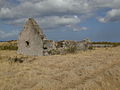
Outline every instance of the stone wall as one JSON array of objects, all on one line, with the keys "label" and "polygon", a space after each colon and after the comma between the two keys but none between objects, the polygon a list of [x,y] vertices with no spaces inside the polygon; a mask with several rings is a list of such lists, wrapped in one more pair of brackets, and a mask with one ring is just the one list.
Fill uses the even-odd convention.
[{"label": "stone wall", "polygon": [[44,40],[43,43],[44,41],[43,46],[43,55],[45,56],[49,55],[64,54],[69,53],[68,50],[71,49],[76,49],[76,51],[84,50],[88,50],[88,48],[90,45],[89,46],[90,42],[86,40],[80,41],[73,41],[69,40],[57,41],[56,42],[52,40]]},{"label": "stone wall", "polygon": [[42,31],[39,27],[35,20],[31,18],[29,18],[24,27],[23,31],[20,33],[18,43],[18,51],[16,51],[20,54],[34,56],[43,56],[43,40],[45,37]]}]

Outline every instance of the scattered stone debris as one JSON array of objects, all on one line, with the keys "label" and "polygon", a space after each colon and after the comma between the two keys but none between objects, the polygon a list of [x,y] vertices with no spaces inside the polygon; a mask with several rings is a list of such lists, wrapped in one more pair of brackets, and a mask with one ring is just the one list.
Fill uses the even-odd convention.
[{"label": "scattered stone debris", "polygon": [[[77,41],[66,40],[60,41],[56,41],[56,42],[52,40],[47,40],[45,35],[42,30],[37,23],[33,18],[29,18],[25,25],[24,29],[23,30],[20,34],[18,42],[18,53],[21,54],[33,56],[44,56],[53,55],[60,54],[64,54],[68,53],[68,52],[71,48],[71,50],[76,48],[76,50],[87,50],[89,46],[90,42],[89,40]],[[67,49],[68,51],[66,51]]]}]

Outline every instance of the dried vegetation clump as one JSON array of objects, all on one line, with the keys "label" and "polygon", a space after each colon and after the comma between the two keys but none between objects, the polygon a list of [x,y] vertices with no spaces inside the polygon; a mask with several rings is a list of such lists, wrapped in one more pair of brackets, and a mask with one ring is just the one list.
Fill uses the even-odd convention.
[{"label": "dried vegetation clump", "polygon": [[[117,47],[113,48],[101,48],[93,50],[87,51],[82,51],[75,54],[58,55],[50,56],[31,57],[19,55],[16,54],[16,51],[12,51],[2,50],[0,52],[0,90],[120,90],[120,47]],[[13,63],[12,64],[8,62],[10,58]],[[21,62],[20,64],[19,60],[23,60],[22,64]]]},{"label": "dried vegetation clump", "polygon": [[17,50],[18,49],[17,42],[18,41],[9,41],[7,42],[0,42],[0,50]]}]

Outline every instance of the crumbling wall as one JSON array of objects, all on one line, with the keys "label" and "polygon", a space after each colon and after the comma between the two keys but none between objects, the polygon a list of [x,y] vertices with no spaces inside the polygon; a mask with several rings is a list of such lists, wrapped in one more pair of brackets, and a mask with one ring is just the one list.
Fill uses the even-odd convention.
[{"label": "crumbling wall", "polygon": [[34,56],[43,56],[43,42],[44,36],[42,31],[39,27],[35,20],[31,18],[29,18],[25,25],[23,30],[20,34],[18,42],[18,51],[16,51],[20,54]]},{"label": "crumbling wall", "polygon": [[46,56],[50,55],[50,51],[56,50],[56,42],[52,40],[43,40],[43,48],[44,52],[43,50],[43,55]]},{"label": "crumbling wall", "polygon": [[77,50],[76,51],[84,50],[88,50],[90,42],[91,41],[86,40],[80,41],[73,41],[69,40],[57,41],[57,42],[50,40],[44,40],[43,43],[44,41],[43,46],[43,55],[47,56],[48,55],[64,54],[69,53],[70,48],[71,50],[74,49],[76,49],[73,51]]}]

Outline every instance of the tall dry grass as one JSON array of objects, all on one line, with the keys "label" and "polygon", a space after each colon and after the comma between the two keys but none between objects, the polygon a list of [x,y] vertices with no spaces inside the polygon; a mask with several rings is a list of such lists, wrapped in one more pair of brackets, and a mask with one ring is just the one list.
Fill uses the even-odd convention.
[{"label": "tall dry grass", "polygon": [[[114,48],[103,48],[90,51],[80,52],[76,54],[59,55],[51,56],[31,57],[19,55],[16,54],[16,51],[0,51],[0,90],[120,90],[120,47],[116,47]],[[14,59],[17,55],[17,59],[23,57],[23,59],[26,60],[22,63],[17,62],[11,63],[7,62],[10,57]]]},{"label": "tall dry grass", "polygon": [[18,41],[9,41],[7,42],[0,42],[0,50],[17,50],[18,49],[17,42]]}]

